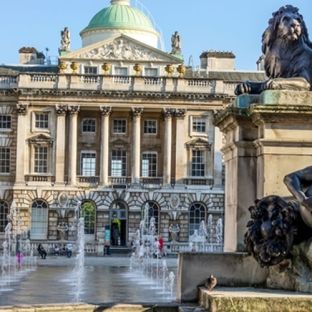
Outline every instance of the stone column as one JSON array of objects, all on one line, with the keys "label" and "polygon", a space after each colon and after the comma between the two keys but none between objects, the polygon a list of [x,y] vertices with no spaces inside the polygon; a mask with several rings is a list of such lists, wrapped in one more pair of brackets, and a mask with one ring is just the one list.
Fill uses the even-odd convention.
[{"label": "stone column", "polygon": [[66,128],[66,118],[67,106],[63,105],[57,105],[56,108],[57,119],[56,140],[56,150],[55,173],[55,182],[59,184],[64,184],[65,164],[65,153],[66,147],[65,143],[66,133],[65,134]]},{"label": "stone column", "polygon": [[30,126],[28,121],[27,110],[27,105],[21,104],[17,104],[16,107],[17,112],[18,116],[17,121],[17,137],[16,160],[16,183],[25,183],[25,175],[26,159],[27,159],[26,155],[28,148],[27,150],[26,137],[26,129]]},{"label": "stone column", "polygon": [[111,107],[107,106],[102,106],[100,107],[101,115],[101,146],[100,167],[100,184],[103,185],[107,185],[108,183],[109,158],[109,117],[111,113]]},{"label": "stone column", "polygon": [[171,173],[172,151],[172,116],[174,115],[175,109],[165,108],[163,112],[164,114],[165,125],[164,142],[164,155],[163,176],[163,184],[166,185],[171,183]]},{"label": "stone column", "polygon": [[133,125],[133,139],[132,144],[133,142],[132,151],[132,163],[131,178],[131,182],[135,184],[140,182],[140,175],[141,145],[141,115],[143,111],[143,108],[134,107],[133,109],[132,107]]},{"label": "stone column", "polygon": [[187,175],[187,152],[185,146],[186,139],[185,136],[187,132],[186,130],[185,119],[186,110],[184,109],[179,109],[175,111],[176,121],[176,148],[175,161],[176,165],[175,180],[176,184],[182,184],[184,183],[184,179]]},{"label": "stone column", "polygon": [[79,108],[80,110],[79,106],[69,106],[68,109],[70,115],[69,136],[69,147],[68,151],[69,161],[69,171],[68,175],[70,185],[74,185],[76,184],[76,180],[77,172],[76,174],[77,162],[77,123]]}]

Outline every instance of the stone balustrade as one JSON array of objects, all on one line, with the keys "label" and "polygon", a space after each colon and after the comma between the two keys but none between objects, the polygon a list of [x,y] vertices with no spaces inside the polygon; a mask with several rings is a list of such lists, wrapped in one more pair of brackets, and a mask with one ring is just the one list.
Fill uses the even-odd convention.
[{"label": "stone balustrade", "polygon": [[105,75],[89,75],[67,74],[35,73],[22,73],[18,76],[0,76],[0,89],[26,88],[29,89],[57,89],[62,90],[66,89],[77,90],[84,90],[123,91],[160,92],[195,93],[218,94],[222,94],[230,92],[233,93],[235,84],[225,83],[221,80],[217,80],[196,78],[158,77],[119,76]]}]

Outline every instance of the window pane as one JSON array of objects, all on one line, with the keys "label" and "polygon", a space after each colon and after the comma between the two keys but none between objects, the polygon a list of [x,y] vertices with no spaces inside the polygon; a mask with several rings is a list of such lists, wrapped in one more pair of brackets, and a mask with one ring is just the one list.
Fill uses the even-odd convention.
[{"label": "window pane", "polygon": [[4,147],[0,147],[0,173],[10,173],[10,148]]},{"label": "window pane", "polygon": [[190,208],[189,235],[193,235],[194,234],[194,230],[199,230],[200,222],[202,221],[206,221],[205,214],[206,214],[205,211],[206,210],[204,205],[200,203],[193,203]]},{"label": "window pane", "polygon": [[37,146],[35,148],[34,167],[34,172],[37,173],[47,173],[48,171],[48,149],[47,147]]},{"label": "window pane", "polygon": [[34,201],[32,206],[31,221],[31,239],[46,239],[47,237],[48,221],[48,207],[46,203],[44,201],[40,200],[35,200],[37,201]]},{"label": "window pane", "polygon": [[84,66],[84,73],[87,74],[93,75],[97,75],[97,67],[93,66]]},{"label": "window pane", "polygon": [[128,72],[128,71],[127,67],[115,67],[115,75],[126,76]]},{"label": "window pane", "polygon": [[202,117],[193,117],[192,120],[192,131],[194,132],[205,133],[206,131],[206,119]]},{"label": "window pane", "polygon": [[111,168],[111,176],[116,177],[126,176],[127,158],[126,151],[120,150],[114,150],[112,151]]},{"label": "window pane", "polygon": [[88,202],[84,202],[82,206],[82,215],[84,218],[84,230],[85,234],[95,234],[96,208],[94,204],[94,203],[87,201]]},{"label": "window pane", "polygon": [[91,152],[87,153],[83,152],[85,153],[81,153],[81,172],[82,176],[95,176],[96,174],[96,153]]},{"label": "window pane", "polygon": [[155,153],[143,153],[142,156],[142,177],[156,177],[157,175],[157,154]]},{"label": "window pane", "polygon": [[36,113],[35,116],[35,127],[38,128],[44,129],[48,129],[49,126],[48,121],[49,117],[48,113]]},{"label": "window pane", "polygon": [[114,119],[113,122],[113,133],[118,134],[122,134],[126,133],[126,120],[122,119]]},{"label": "window pane", "polygon": [[158,75],[158,70],[155,68],[145,68],[145,76],[150,77],[157,77]]},{"label": "window pane", "polygon": [[94,119],[84,119],[83,121],[82,128],[82,132],[88,132],[95,133],[96,129],[96,120]]},{"label": "window pane", "polygon": [[157,121],[155,120],[144,120],[144,134],[156,134],[157,132]]},{"label": "window pane", "polygon": [[192,168],[191,175],[195,177],[201,177],[205,176],[205,162],[204,158],[205,152],[201,150],[193,150],[192,153]]},{"label": "window pane", "polygon": [[9,115],[0,115],[0,129],[11,129],[11,116]]}]

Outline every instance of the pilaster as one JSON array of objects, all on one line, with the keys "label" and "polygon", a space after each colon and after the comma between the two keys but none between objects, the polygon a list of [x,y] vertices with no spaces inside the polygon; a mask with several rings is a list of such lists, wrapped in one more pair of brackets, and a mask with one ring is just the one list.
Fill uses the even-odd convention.
[{"label": "pilaster", "polygon": [[164,156],[163,177],[163,181],[164,185],[167,185],[171,183],[171,176],[172,154],[172,117],[174,116],[175,110],[170,108],[165,108],[163,111],[164,119],[165,123],[164,144]]},{"label": "pilaster", "polygon": [[69,148],[68,152],[69,160],[69,172],[68,174],[69,182],[72,186],[76,184],[77,168],[77,126],[78,114],[80,107],[78,106],[68,106],[68,111],[70,115],[69,136]]}]

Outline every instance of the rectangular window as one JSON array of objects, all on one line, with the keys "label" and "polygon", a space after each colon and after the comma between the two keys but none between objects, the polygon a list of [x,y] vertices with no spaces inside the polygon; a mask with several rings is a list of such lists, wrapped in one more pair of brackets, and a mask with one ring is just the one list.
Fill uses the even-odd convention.
[{"label": "rectangular window", "polygon": [[10,148],[4,147],[0,147],[0,173],[10,173]]},{"label": "rectangular window", "polygon": [[82,152],[81,155],[81,175],[84,176],[95,176],[96,174],[96,153],[94,152]]},{"label": "rectangular window", "polygon": [[0,115],[0,129],[11,129],[11,116],[9,115]]},{"label": "rectangular window", "polygon": [[112,151],[111,168],[111,176],[114,177],[119,177],[126,176],[127,156],[127,155],[126,151],[120,150],[114,150]]},{"label": "rectangular window", "polygon": [[191,175],[195,177],[204,177],[205,175],[205,151],[201,150],[193,150],[192,153],[192,166]]},{"label": "rectangular window", "polygon": [[96,120],[94,119],[83,119],[82,124],[82,132],[87,133],[95,133],[96,131]]},{"label": "rectangular window", "polygon": [[155,120],[144,120],[144,126],[143,128],[144,134],[157,134],[157,121]]},{"label": "rectangular window", "polygon": [[144,73],[146,77],[157,77],[158,75],[158,69],[156,68],[145,68]]},{"label": "rectangular window", "polygon": [[128,68],[126,67],[115,67],[115,71],[114,69],[115,75],[122,76],[127,76],[128,74]]},{"label": "rectangular window", "polygon": [[127,123],[125,119],[114,119],[113,122],[113,133],[116,134],[124,134],[126,133],[126,129]]},{"label": "rectangular window", "polygon": [[40,146],[35,146],[34,149],[35,153],[34,162],[34,172],[37,173],[47,173],[48,171],[48,147]]},{"label": "rectangular window", "polygon": [[35,113],[35,128],[46,129],[50,128],[49,127],[49,114],[47,113]]},{"label": "rectangular window", "polygon": [[142,177],[156,177],[157,175],[157,153],[153,152],[146,152],[142,154]]},{"label": "rectangular window", "polygon": [[95,66],[84,66],[84,74],[89,75],[97,75],[98,71],[97,67]]},{"label": "rectangular window", "polygon": [[206,131],[206,118],[200,117],[193,117],[192,120],[192,131],[194,132],[201,133],[205,133]]}]

